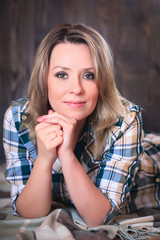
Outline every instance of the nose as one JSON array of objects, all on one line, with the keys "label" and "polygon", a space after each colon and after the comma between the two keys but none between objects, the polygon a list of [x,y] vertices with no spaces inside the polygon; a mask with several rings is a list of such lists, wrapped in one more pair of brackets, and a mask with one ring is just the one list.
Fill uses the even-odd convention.
[{"label": "nose", "polygon": [[75,75],[70,79],[70,92],[75,94],[79,94],[83,92],[82,82],[79,76]]}]

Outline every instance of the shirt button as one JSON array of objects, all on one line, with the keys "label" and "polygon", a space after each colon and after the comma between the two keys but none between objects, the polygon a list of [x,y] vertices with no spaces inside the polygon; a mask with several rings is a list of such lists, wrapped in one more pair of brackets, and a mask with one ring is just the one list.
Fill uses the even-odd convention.
[{"label": "shirt button", "polygon": [[22,115],[22,120],[26,120],[27,118],[27,116],[26,115]]}]

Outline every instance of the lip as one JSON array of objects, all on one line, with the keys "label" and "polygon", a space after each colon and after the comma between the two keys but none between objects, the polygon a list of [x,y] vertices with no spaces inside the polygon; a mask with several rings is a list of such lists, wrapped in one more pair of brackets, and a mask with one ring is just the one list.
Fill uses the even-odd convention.
[{"label": "lip", "polygon": [[81,107],[85,105],[86,102],[84,101],[65,101],[64,103],[69,106],[75,108]]}]

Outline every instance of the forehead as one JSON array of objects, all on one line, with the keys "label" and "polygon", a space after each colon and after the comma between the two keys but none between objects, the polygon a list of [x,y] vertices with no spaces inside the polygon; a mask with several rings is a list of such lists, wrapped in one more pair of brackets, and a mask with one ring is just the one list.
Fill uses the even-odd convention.
[{"label": "forehead", "polygon": [[84,65],[87,64],[89,64],[93,66],[92,56],[91,55],[90,50],[87,44],[63,43],[59,43],[54,47],[52,51],[50,60],[52,64],[61,63],[67,63],[73,62],[81,64],[84,63]]}]

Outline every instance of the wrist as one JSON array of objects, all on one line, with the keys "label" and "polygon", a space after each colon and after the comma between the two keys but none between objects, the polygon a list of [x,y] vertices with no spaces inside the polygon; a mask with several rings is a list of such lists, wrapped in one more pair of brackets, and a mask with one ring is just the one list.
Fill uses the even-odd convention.
[{"label": "wrist", "polygon": [[52,169],[53,163],[44,158],[43,158],[39,156],[37,156],[37,158],[35,162],[36,167],[40,169],[45,170],[52,171]]},{"label": "wrist", "polygon": [[58,157],[61,163],[61,164],[73,161],[75,160],[75,156],[72,150],[67,150],[69,151],[66,151],[62,153],[58,153]]}]

